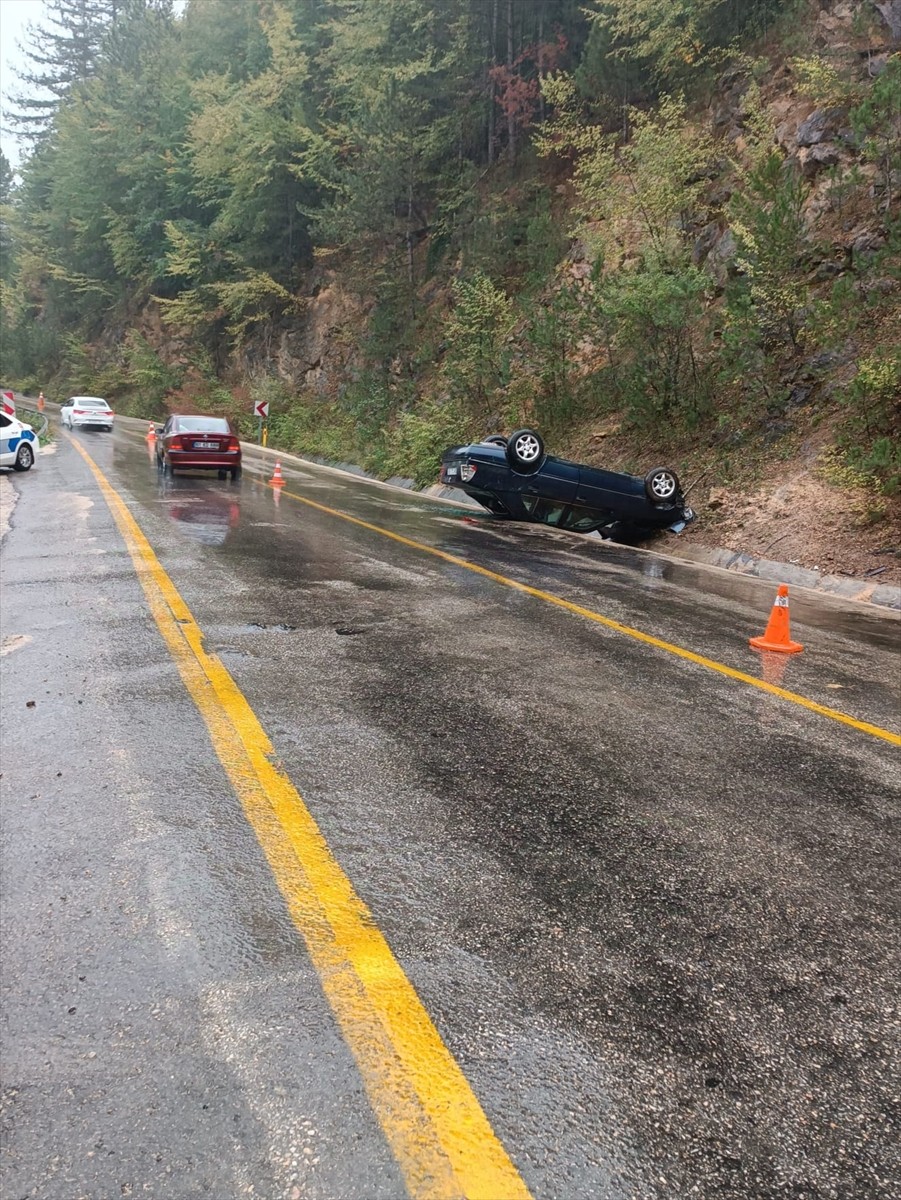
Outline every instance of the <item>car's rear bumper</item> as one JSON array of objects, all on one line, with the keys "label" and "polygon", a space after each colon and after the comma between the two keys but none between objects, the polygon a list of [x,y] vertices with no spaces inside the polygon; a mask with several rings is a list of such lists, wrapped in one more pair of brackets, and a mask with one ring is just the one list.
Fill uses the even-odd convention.
[{"label": "car's rear bumper", "polygon": [[235,469],[241,467],[241,452],[201,453],[169,451],[166,456],[172,469],[197,470],[207,469],[212,470]]},{"label": "car's rear bumper", "polygon": [[113,418],[101,417],[79,417],[73,416],[70,420],[72,427],[88,426],[105,428],[111,430],[113,427]]}]

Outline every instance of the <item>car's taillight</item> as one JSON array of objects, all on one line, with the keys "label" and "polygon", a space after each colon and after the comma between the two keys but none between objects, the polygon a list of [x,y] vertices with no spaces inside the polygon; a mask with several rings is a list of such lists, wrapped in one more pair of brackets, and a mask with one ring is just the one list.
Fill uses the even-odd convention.
[{"label": "car's taillight", "polygon": [[86,415],[86,414],[85,410],[83,410],[73,409],[73,415]]},{"label": "car's taillight", "polygon": [[465,463],[461,464],[460,471],[461,479],[466,482],[470,481],[474,476],[476,472],[475,464]]},{"label": "car's taillight", "polygon": [[231,436],[228,440],[227,450],[238,450],[240,446],[239,440],[235,437]]}]

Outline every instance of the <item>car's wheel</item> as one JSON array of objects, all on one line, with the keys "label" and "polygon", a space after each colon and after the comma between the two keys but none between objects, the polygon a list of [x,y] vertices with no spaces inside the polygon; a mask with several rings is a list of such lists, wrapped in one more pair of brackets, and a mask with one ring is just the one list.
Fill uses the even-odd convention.
[{"label": "car's wheel", "polygon": [[674,502],[680,492],[679,480],[675,473],[667,468],[655,468],[646,475],[644,483],[647,496],[653,504],[664,505]]},{"label": "car's wheel", "polygon": [[504,436],[499,434],[493,434],[482,439],[483,444],[500,446],[501,447],[506,447],[508,439]]},{"label": "car's wheel", "polygon": [[20,471],[26,471],[30,469],[34,462],[34,452],[30,445],[23,443],[19,448],[13,465],[15,470]]},{"label": "car's wheel", "polygon": [[162,472],[165,479],[172,479],[174,476],[174,472],[171,463],[164,456],[162,459]]},{"label": "car's wheel", "polygon": [[544,443],[540,435],[531,429],[522,429],[514,432],[506,442],[508,460],[515,469],[528,472],[536,470],[544,459]]},{"label": "car's wheel", "polygon": [[220,481],[226,479],[229,472],[225,469],[220,469],[217,473],[217,477]]},{"label": "car's wheel", "polygon": [[240,467],[236,467],[231,469],[231,478],[233,482],[239,481],[241,479],[242,471]]}]

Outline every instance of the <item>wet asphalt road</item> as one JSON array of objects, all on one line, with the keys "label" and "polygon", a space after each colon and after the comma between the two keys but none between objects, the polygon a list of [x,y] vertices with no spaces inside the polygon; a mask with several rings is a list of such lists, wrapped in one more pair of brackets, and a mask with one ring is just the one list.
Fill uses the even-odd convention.
[{"label": "wet asphalt road", "polygon": [[[890,744],[268,489],[250,462],[239,486],[194,476],[161,483],[139,435],[75,434],[122,496],[217,653],[244,692],[340,863],[374,916],[535,1199],[696,1197],[899,1198],[898,887],[899,750]],[[363,1200],[403,1197],[406,1189],[265,859],[154,623],[111,514],[87,466],[66,438],[15,486],[20,495],[2,554],[2,1041],[3,1197],[104,1200],[122,1195]],[[289,491],[465,559],[752,675],[761,671],[746,637],[763,631],[774,587],[540,529],[510,526],[314,469],[286,470]],[[865,722],[899,732],[898,616],[795,594],[791,631],[808,649],[782,666],[781,686]]]}]

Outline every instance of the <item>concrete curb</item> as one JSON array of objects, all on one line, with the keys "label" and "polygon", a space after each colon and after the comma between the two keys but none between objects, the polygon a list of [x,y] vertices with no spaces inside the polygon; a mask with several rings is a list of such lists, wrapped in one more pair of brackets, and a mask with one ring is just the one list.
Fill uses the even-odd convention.
[{"label": "concrete curb", "polygon": [[763,558],[756,559],[746,553],[701,546],[677,546],[667,551],[670,557],[719,567],[735,573],[779,583],[784,583],[860,602],[901,610],[901,587],[880,584],[875,580],[869,582],[864,579],[825,574],[817,570],[804,568],[791,564]]}]

